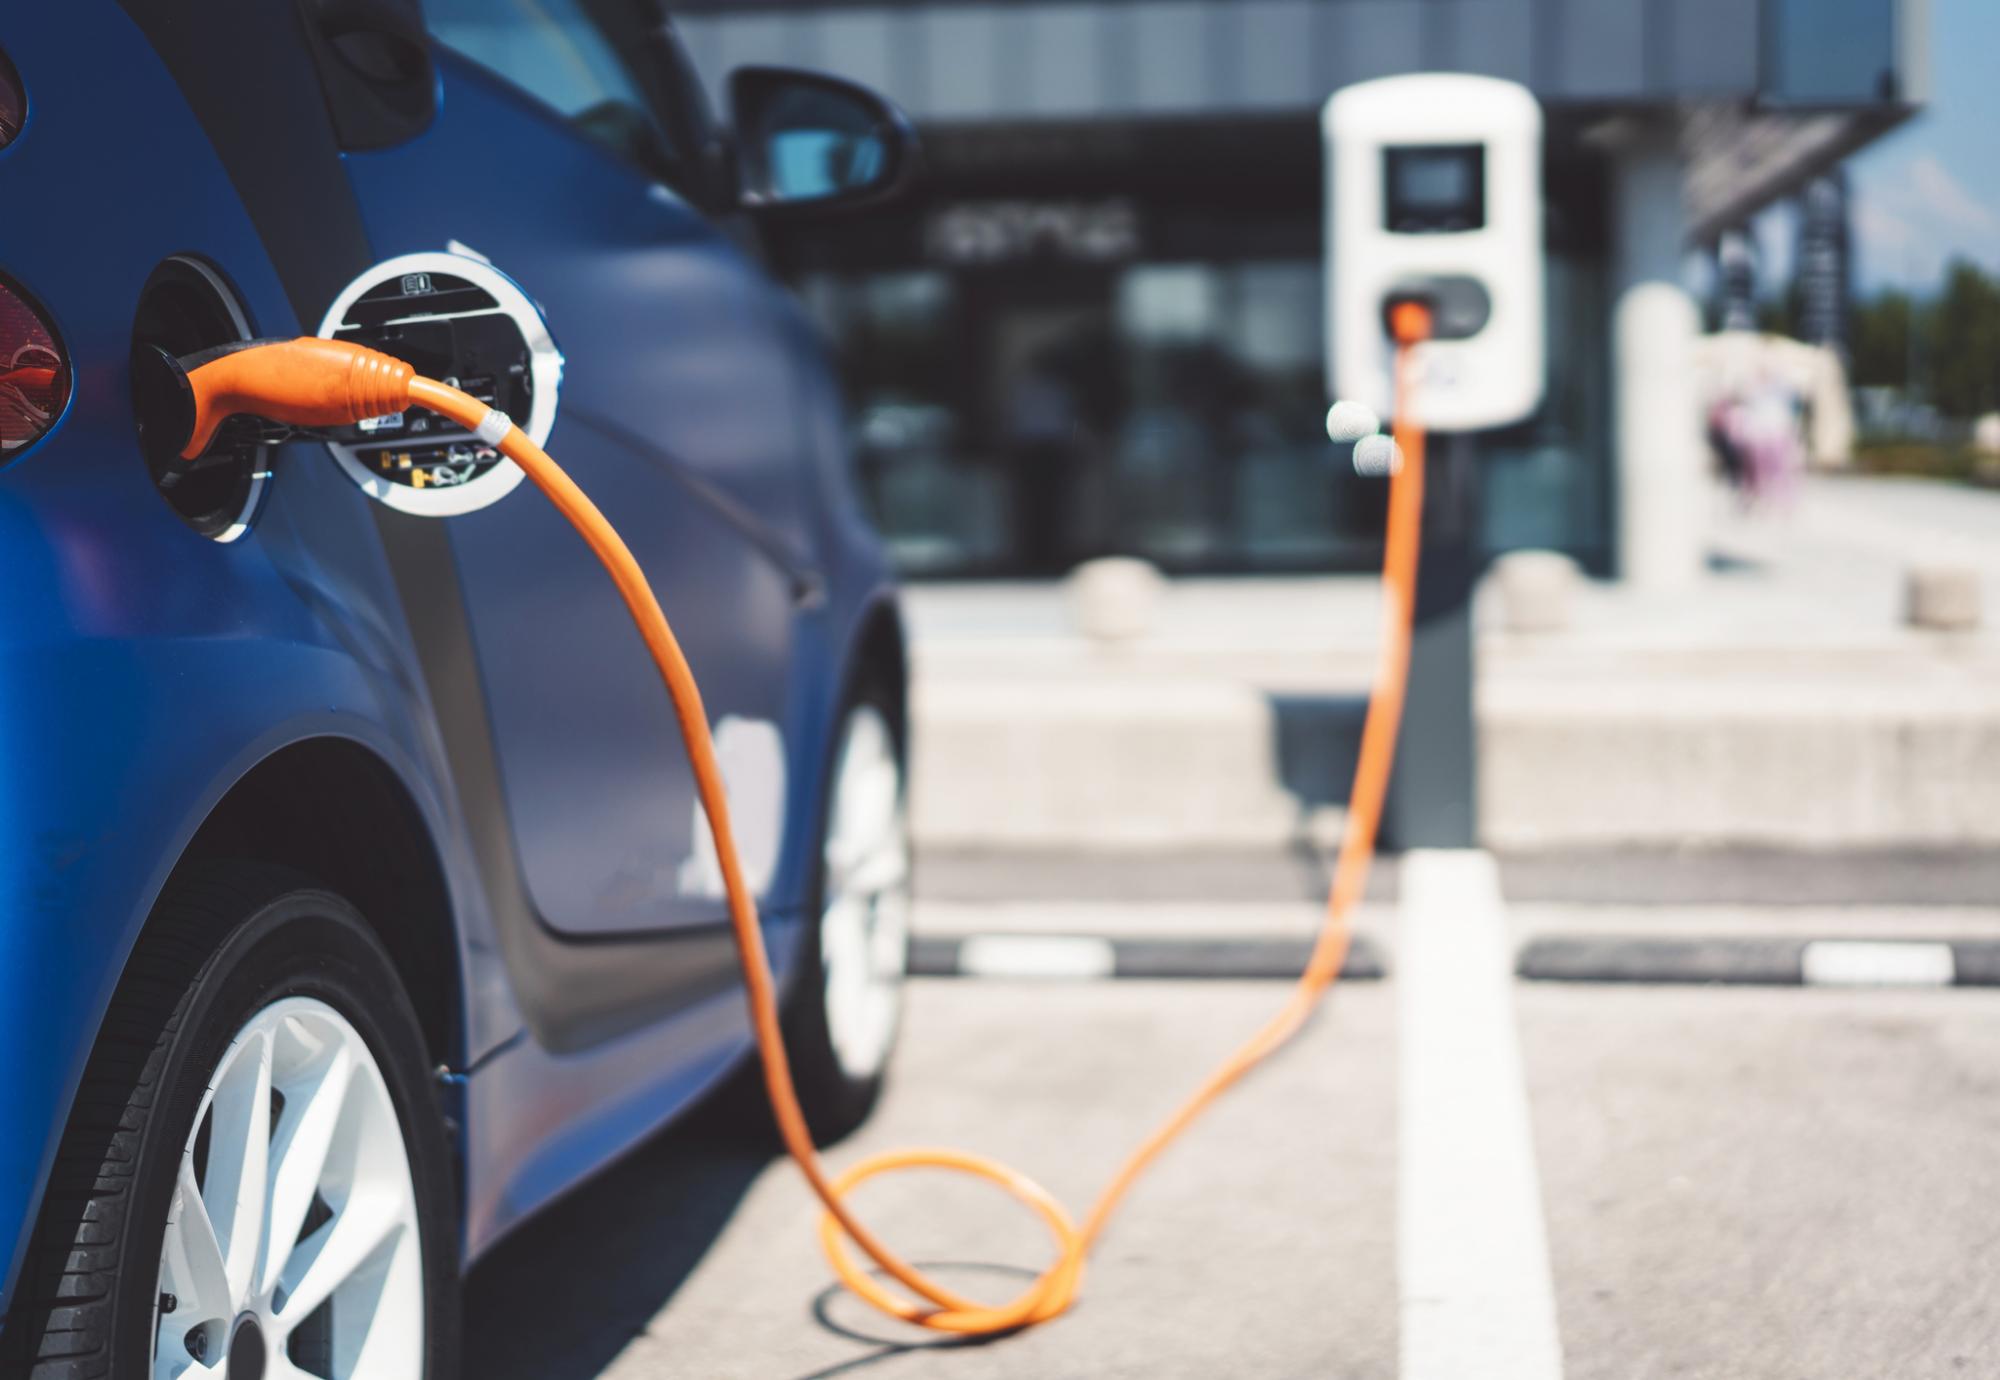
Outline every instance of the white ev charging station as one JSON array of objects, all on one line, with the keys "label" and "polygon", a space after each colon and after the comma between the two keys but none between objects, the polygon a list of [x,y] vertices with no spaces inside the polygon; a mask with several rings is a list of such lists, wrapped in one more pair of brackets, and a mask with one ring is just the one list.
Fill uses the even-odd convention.
[{"label": "white ev charging station", "polygon": [[1321,112],[1325,152],[1328,368],[1330,436],[1342,435],[1340,410],[1356,402],[1387,418],[1396,405],[1390,310],[1401,302],[1418,301],[1431,310],[1431,338],[1413,347],[1407,416],[1430,434],[1424,553],[1418,576],[1409,696],[1385,826],[1397,846],[1469,847],[1477,843],[1471,599],[1484,555],[1474,432],[1529,419],[1545,395],[1546,357],[1541,109],[1530,91],[1512,82],[1463,74],[1415,74],[1362,82],[1336,92]]},{"label": "white ev charging station", "polygon": [[1435,432],[1468,431],[1519,422],[1534,412],[1545,390],[1541,108],[1527,89],[1507,81],[1461,74],[1419,74],[1364,82],[1342,89],[1326,103],[1321,122],[1326,153],[1329,365],[1332,397],[1358,400],[1386,416],[1391,407],[1393,346],[1385,326],[1392,302],[1418,297],[1433,310],[1433,340],[1417,349],[1414,419]]}]

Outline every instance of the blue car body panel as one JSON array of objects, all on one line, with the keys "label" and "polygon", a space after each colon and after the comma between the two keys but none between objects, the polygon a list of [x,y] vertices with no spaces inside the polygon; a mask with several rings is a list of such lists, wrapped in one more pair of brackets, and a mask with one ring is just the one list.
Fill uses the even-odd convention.
[{"label": "blue car body panel", "polygon": [[[794,585],[811,568],[803,516],[814,496],[798,484],[797,364],[775,344],[776,290],[688,205],[475,66],[443,55],[441,108],[423,139],[347,160],[368,234],[379,257],[466,243],[524,282],[555,327],[567,358],[561,408],[548,447],[610,514],[663,590],[693,593],[670,611],[715,720],[734,715],[782,724]],[[505,795],[529,895],[546,923],[575,937],[640,932],[723,919],[720,898],[679,895],[675,866],[694,851],[692,785],[659,684],[617,595],[567,524],[545,504],[504,502],[447,524],[481,667]],[[529,185],[496,215],[493,189],[525,175]]]},{"label": "blue car body panel", "polygon": [[[169,254],[196,254],[225,273],[261,335],[316,331],[181,89],[142,31],[113,0],[0,11],[0,41],[31,95],[30,125],[0,156],[0,267],[47,310],[74,364],[74,397],[57,427],[0,473],[0,1156],[0,1319],[4,1319],[56,1146],[95,1034],[154,900],[201,823],[244,775],[296,744],[335,738],[378,761],[415,807],[449,896],[460,1002],[451,1066],[461,1075],[466,1257],[671,1117],[742,1053],[748,1033],[719,904],[675,890],[673,866],[693,847],[691,801],[665,697],[589,556],[528,486],[486,511],[440,522],[387,513],[352,485],[313,442],[285,446],[259,520],[242,541],[217,545],[190,532],[154,491],[135,444],[127,358],[140,286]],[[569,359],[562,408],[551,442],[648,560],[715,707],[779,725],[788,775],[779,860],[766,889],[769,938],[782,969],[793,946],[824,789],[830,728],[863,627],[893,608],[885,561],[847,493],[834,387],[803,319],[695,210],[557,128],[512,88],[445,56],[433,127],[401,147],[347,156],[342,173],[376,260],[458,239],[488,255],[541,302]],[[487,137],[500,124],[517,136],[502,158]]]}]

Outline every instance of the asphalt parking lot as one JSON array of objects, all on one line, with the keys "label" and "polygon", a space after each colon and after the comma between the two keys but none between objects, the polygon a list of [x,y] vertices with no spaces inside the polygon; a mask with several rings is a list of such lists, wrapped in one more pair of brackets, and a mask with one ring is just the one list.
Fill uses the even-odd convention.
[{"label": "asphalt parking lot", "polygon": [[1991,1375],[2000,1372],[2000,1167],[2000,992],[1526,986],[1518,998],[1568,1377],[1634,1380],[1668,1376],[1846,1377]]},{"label": "asphalt parking lot", "polygon": [[[1513,1013],[1562,1374],[1572,1377],[1982,1375],[2000,1372],[2000,989],[1915,990],[1513,981]],[[829,1283],[814,1240],[812,1205],[791,1167],[698,1121],[665,1136],[504,1245],[474,1273],[468,1305],[468,1374],[548,1380],[833,1376],[1392,1376],[1422,1371],[1404,1334],[1413,1246],[1397,1200],[1410,1175],[1399,965],[1413,981],[1394,906],[1377,901],[1362,920],[1389,959],[1390,977],[1346,985],[1299,1043],[1237,1091],[1142,1183],[1097,1254],[1076,1312],[1046,1328],[981,1346],[953,1346],[881,1321]],[[833,1159],[916,1142],[976,1147],[1023,1168],[1080,1209],[1139,1133],[1280,997],[1273,981],[952,979],[917,980],[893,1088],[876,1118]],[[980,1188],[922,1177],[868,1189],[864,1209],[893,1240],[972,1290],[1002,1296],[1045,1259],[1038,1226]],[[1882,912],[1747,905],[1662,908],[1650,922],[1569,900],[1556,919],[1601,930],[1714,928],[1852,933],[1880,921],[1963,934],[2000,932],[2000,910],[1962,904]],[[1105,929],[1110,909],[1041,898],[1011,909],[1009,928]],[[1313,919],[1272,896],[1256,912],[1266,930]],[[1188,927],[1186,901],[1152,903],[1160,933]],[[977,911],[938,906],[939,923],[967,924]],[[1552,925],[1550,907],[1521,906],[1538,932]],[[1489,1375],[1548,1374],[1497,1360]]]}]

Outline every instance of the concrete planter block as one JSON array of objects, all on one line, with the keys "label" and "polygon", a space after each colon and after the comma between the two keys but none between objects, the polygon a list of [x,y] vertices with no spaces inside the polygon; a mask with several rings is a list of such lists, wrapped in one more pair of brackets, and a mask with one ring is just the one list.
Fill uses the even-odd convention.
[{"label": "concrete planter block", "polygon": [[1097,642],[1121,642],[1141,637],[1153,629],[1164,587],[1162,575],[1148,562],[1133,558],[1109,557],[1089,561],[1075,568],[1068,580],[1071,614],[1080,632]]},{"label": "concrete planter block", "polygon": [[1570,557],[1553,551],[1517,551],[1497,559],[1492,572],[1500,592],[1505,628],[1512,633],[1543,633],[1560,631],[1568,627],[1573,593],[1579,578],[1578,567]]},{"label": "concrete planter block", "polygon": [[1914,565],[1905,573],[1905,617],[1911,626],[1935,631],[1965,631],[1975,629],[1981,624],[1981,584],[1978,572],[1970,566],[1940,565]]}]

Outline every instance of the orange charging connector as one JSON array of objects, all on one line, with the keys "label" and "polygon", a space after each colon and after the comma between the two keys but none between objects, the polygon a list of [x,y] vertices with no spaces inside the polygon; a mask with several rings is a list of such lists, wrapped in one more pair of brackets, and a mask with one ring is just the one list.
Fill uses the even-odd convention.
[{"label": "orange charging connector", "polygon": [[[978,1336],[999,1334],[1050,1320],[1074,1303],[1087,1256],[1126,1194],[1149,1165],[1226,1090],[1295,1035],[1338,976],[1350,948],[1350,915],[1362,894],[1387,793],[1405,696],[1421,531],[1425,437],[1410,413],[1413,351],[1431,332],[1429,309],[1413,302],[1398,304],[1389,315],[1397,356],[1394,436],[1402,461],[1392,469],[1383,564],[1384,629],[1379,666],[1362,733],[1346,831],[1337,856],[1324,923],[1304,971],[1281,1009],[1218,1067],[1127,1157],[1079,1225],[1055,1198],[1028,1177],[988,1157],[946,1147],[879,1153],[831,1176],[818,1155],[797,1097],[783,1041],[777,992],[753,897],[739,862],[725,791],[698,686],[651,584],[614,527],[553,459],[495,409],[363,346],[312,338],[255,347],[216,359],[189,372],[197,423],[182,456],[197,458],[224,417],[245,412],[294,425],[335,427],[419,404],[490,440],[522,469],[584,539],[608,572],[663,678],[711,831],[741,962],[751,1021],[768,1095],[783,1143],[825,1208],[819,1235],[834,1270],[845,1286],[891,1317],[937,1331]],[[1001,1305],[986,1305],[945,1287],[899,1256],[853,1213],[846,1196],[863,1181],[907,1168],[957,1171],[996,1184],[1039,1215],[1057,1241],[1056,1259],[1019,1296]],[[849,1242],[905,1291],[897,1294],[857,1261]]]}]

